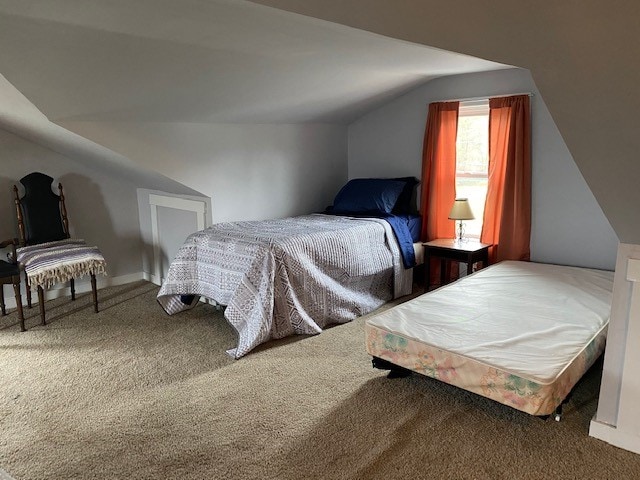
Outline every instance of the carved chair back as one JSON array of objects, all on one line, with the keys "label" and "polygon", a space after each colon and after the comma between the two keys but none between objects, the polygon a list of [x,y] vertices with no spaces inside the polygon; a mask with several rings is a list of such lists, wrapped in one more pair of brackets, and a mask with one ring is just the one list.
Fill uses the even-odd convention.
[{"label": "carved chair back", "polygon": [[58,183],[59,195],[54,194],[51,187],[54,178],[39,172],[35,172],[23,177],[20,181],[24,187],[26,193],[20,198],[17,186],[13,187],[14,191],[20,241],[21,246],[39,244],[69,238],[68,221],[62,185]]}]

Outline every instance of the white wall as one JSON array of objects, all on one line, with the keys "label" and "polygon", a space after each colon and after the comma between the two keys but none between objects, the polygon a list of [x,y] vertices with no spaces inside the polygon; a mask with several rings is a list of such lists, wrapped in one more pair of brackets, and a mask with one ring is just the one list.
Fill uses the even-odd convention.
[{"label": "white wall", "polygon": [[348,177],[414,175],[420,178],[423,140],[428,106],[431,102],[463,98],[532,92],[531,104],[532,118],[532,221],[531,252],[533,261],[583,266],[613,270],[615,266],[618,239],[575,164],[528,71],[521,68],[491,72],[453,76],[436,79],[368,114],[349,126],[348,137]]},{"label": "white wall", "polygon": [[68,158],[60,154],[0,129],[0,163],[2,167],[0,175],[0,218],[4,219],[0,224],[0,239],[15,238],[18,234],[12,187],[15,183],[22,189],[19,179],[32,172],[39,171],[54,178],[56,191],[58,181],[63,184],[70,225],[70,233],[77,238],[83,238],[90,244],[99,246],[106,259],[109,277],[127,276],[141,272],[141,243],[135,187],[125,180],[97,172],[80,162]]},{"label": "white wall", "polygon": [[347,126],[316,124],[286,125],[272,124],[239,124],[64,122],[61,126],[93,140],[129,158],[142,167],[155,170],[202,193],[211,198],[213,222],[275,218],[319,211],[331,203],[335,195],[347,178]]}]

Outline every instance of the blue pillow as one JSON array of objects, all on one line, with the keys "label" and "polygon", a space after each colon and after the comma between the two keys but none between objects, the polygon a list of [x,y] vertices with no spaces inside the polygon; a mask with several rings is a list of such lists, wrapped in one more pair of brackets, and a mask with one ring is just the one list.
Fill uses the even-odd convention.
[{"label": "blue pillow", "polygon": [[391,179],[352,179],[340,190],[335,198],[332,212],[345,214],[354,213],[362,214],[363,213],[383,213],[387,214],[391,213],[397,201],[405,186],[405,182]]}]

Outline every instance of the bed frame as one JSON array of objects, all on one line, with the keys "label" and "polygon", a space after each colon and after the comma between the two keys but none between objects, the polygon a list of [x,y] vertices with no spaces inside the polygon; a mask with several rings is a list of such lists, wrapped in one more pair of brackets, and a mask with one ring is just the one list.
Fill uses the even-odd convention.
[{"label": "bed frame", "polygon": [[[558,421],[575,385],[604,351],[614,273],[595,270],[520,262],[503,262],[374,316],[365,323],[367,352],[372,355],[375,369],[389,370],[388,378],[401,378],[416,372],[459,387],[533,415],[545,418],[551,416]],[[516,310],[512,318],[505,314],[503,303]],[[500,327],[511,319],[515,323],[503,331]],[[472,305],[466,295],[477,300],[478,305]],[[540,366],[529,358],[542,359]],[[495,294],[485,292],[488,284]],[[551,350],[547,361],[545,348]],[[559,345],[559,353],[555,354],[554,346]]]}]

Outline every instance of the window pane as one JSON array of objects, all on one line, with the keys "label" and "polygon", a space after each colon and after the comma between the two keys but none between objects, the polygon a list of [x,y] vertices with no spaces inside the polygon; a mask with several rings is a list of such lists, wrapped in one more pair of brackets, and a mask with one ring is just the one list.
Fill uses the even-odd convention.
[{"label": "window pane", "polygon": [[481,232],[483,215],[488,182],[487,176],[488,170],[488,113],[483,115],[459,116],[458,133],[456,146],[457,150],[456,197],[468,198],[475,220],[464,221],[465,231],[465,236],[479,238]]},{"label": "window pane", "polygon": [[479,238],[481,232],[483,215],[488,182],[486,175],[484,178],[470,177],[457,177],[456,182],[456,197],[468,198],[470,206],[475,218],[474,220],[468,220],[464,221],[464,232],[465,236]]}]

